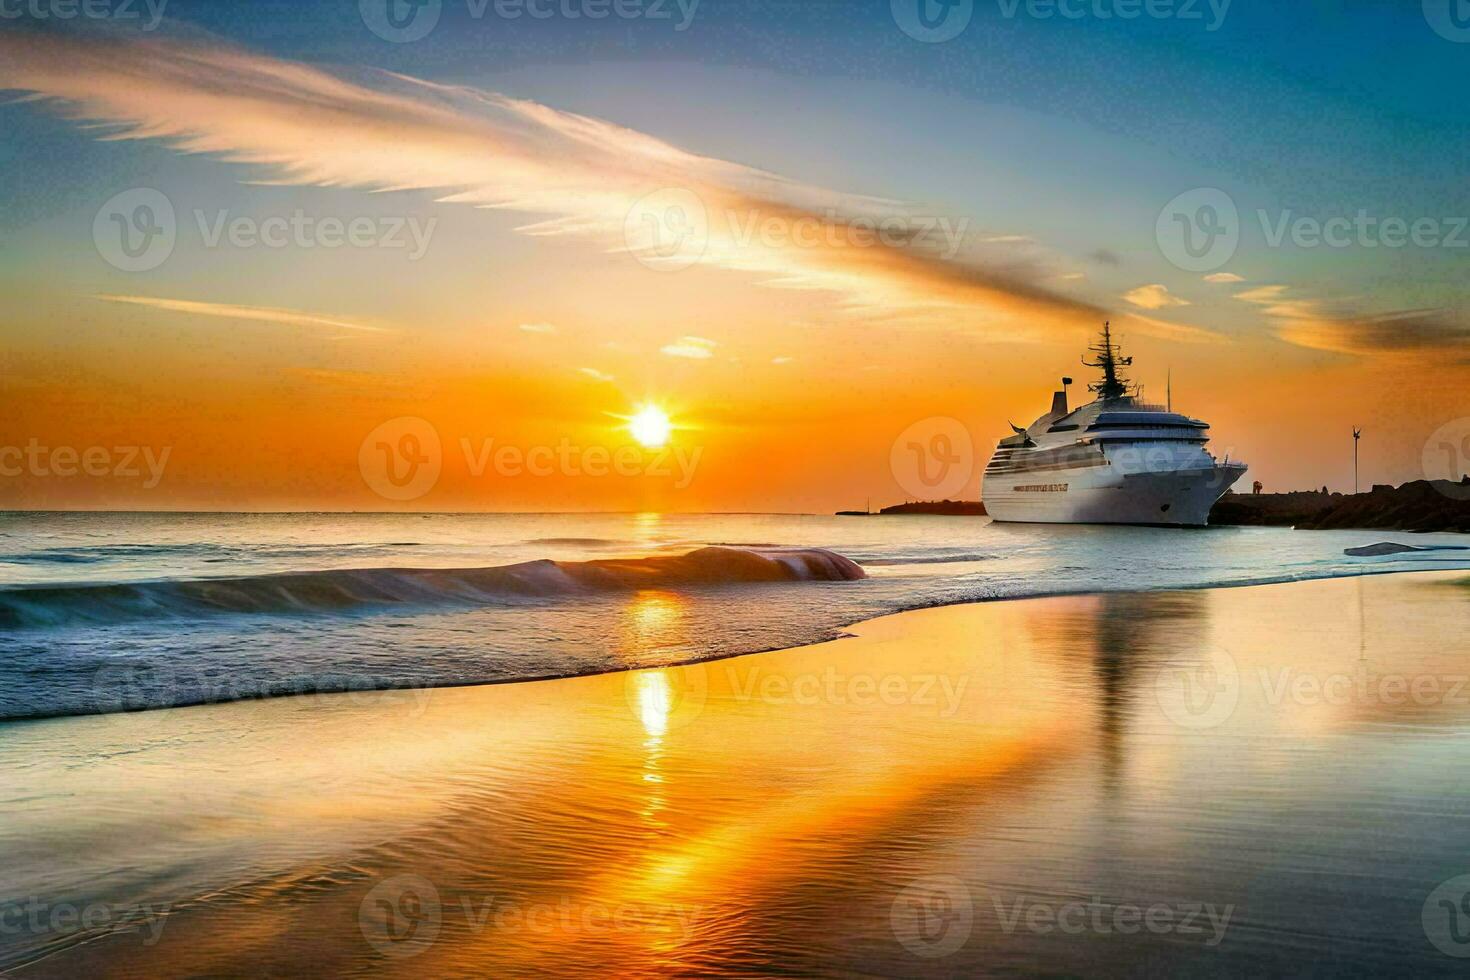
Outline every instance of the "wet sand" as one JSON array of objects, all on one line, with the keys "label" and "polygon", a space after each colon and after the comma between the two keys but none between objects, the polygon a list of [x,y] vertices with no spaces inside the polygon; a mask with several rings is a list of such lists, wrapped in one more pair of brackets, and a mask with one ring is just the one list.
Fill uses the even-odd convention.
[{"label": "wet sand", "polygon": [[[1226,589],[1043,598],[926,610],[868,621],[837,642],[686,667],[502,686],[308,697],[5,725],[0,731],[1,964],[21,976],[346,975],[985,975],[1001,973],[1458,973],[1470,951],[1470,917],[1458,909],[1470,869],[1470,586],[1463,571]],[[682,601],[675,593],[641,592],[611,628],[657,630]]]}]

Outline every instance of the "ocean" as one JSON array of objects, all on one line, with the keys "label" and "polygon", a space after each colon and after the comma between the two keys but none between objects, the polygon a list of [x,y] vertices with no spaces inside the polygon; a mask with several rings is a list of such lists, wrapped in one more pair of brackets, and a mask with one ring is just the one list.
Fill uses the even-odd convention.
[{"label": "ocean", "polygon": [[[1222,527],[1202,530],[996,524],[982,518],[713,514],[242,514],[12,513],[0,515],[0,720],[95,714],[306,693],[492,683],[665,666],[801,645],[838,636],[850,625],[885,613],[931,606],[1026,596],[1241,585],[1418,569],[1470,568],[1465,535]],[[1388,540],[1447,549],[1372,556],[1347,556],[1344,550]]]}]

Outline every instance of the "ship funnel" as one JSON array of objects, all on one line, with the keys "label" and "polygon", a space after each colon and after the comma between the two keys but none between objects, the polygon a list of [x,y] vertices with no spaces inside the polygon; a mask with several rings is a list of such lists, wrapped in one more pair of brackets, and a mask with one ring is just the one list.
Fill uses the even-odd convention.
[{"label": "ship funnel", "polygon": [[1066,389],[1054,392],[1051,410],[1051,414],[1055,416],[1060,416],[1068,414],[1068,398]]}]

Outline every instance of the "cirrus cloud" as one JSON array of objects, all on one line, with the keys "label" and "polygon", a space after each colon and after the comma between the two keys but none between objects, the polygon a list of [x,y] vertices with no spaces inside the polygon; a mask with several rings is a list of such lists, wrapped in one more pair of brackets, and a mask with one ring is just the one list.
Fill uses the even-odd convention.
[{"label": "cirrus cloud", "polygon": [[[624,126],[506,95],[379,71],[360,82],[318,68],[204,41],[160,37],[63,35],[29,30],[0,33],[0,87],[25,93],[77,122],[100,127],[103,140],[159,140],[183,153],[204,154],[257,169],[252,182],[435,193],[437,201],[536,215],[517,230],[525,234],[591,240],[612,251],[629,250],[626,222],[648,195],[670,187],[688,193],[706,215],[695,249],[676,242],[677,255],[693,264],[748,273],[767,286],[829,290],[841,296],[840,308],[851,313],[973,333],[994,340],[1038,340],[1068,335],[1105,317],[1103,308],[1044,285],[1055,272],[1017,255],[1013,235],[971,244],[959,259],[921,231],[925,217],[908,204],[816,187],[738,163],[697,154]],[[740,229],[774,223],[802,231],[815,222],[828,234],[743,237]],[[876,240],[856,232],[884,220],[903,230]],[[1152,321],[1138,320],[1140,332],[1153,332]],[[1095,260],[1116,260],[1100,250]]]}]

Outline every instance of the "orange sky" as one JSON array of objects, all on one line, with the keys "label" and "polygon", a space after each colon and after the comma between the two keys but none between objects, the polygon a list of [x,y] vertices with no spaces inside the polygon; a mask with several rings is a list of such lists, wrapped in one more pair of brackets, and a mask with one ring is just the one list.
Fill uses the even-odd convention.
[{"label": "orange sky", "polygon": [[[1325,266],[1362,257],[1241,253],[1223,274],[1188,272],[1164,262],[1152,240],[1159,202],[1144,197],[1115,230],[1101,208],[1078,216],[1102,239],[1126,243],[1089,256],[1040,237],[995,201],[1036,190],[991,174],[986,188],[836,186],[760,168],[778,149],[727,160],[615,123],[492,91],[382,74],[369,79],[200,39],[91,39],[20,34],[0,37],[0,86],[47,96],[43,104],[4,107],[36,146],[64,146],[114,167],[22,227],[1,259],[4,426],[0,439],[0,507],[49,509],[814,510],[881,505],[924,494],[892,456],[900,433],[959,418],[973,445],[959,448],[957,494],[973,498],[994,441],[1045,411],[1060,374],[1092,380],[1077,360],[1105,317],[1137,361],[1132,374],[1158,402],[1172,371],[1176,408],[1211,422],[1215,452],[1245,460],[1269,490],[1351,485],[1351,426],[1363,425],[1363,484],[1421,478],[1426,441],[1445,425],[1470,437],[1470,360],[1456,320],[1418,296],[1375,302],[1332,295]],[[171,217],[172,251],[154,267],[130,270],[105,241],[112,219],[137,220],[136,188],[162,189]],[[359,246],[259,242],[261,223],[293,216],[422,231],[421,254],[382,239]],[[621,419],[646,402],[663,407],[677,427],[666,454],[636,449]],[[434,471],[413,493],[385,492],[373,458],[385,441]],[[1035,224],[1068,210],[1061,184],[1031,205]],[[157,474],[123,464],[130,454],[163,462]],[[256,238],[218,231],[242,219]]]}]

